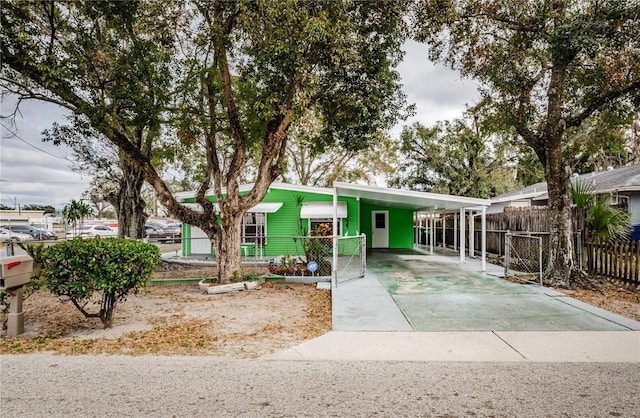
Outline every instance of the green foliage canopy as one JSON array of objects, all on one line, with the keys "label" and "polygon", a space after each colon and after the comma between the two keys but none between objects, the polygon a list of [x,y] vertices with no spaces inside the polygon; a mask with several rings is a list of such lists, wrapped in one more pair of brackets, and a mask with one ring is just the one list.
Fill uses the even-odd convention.
[{"label": "green foliage canopy", "polygon": [[[241,223],[243,214],[262,200],[270,184],[283,173],[289,129],[312,108],[322,116],[321,142],[330,145],[337,144],[351,151],[364,149],[399,118],[406,106],[395,67],[402,55],[400,47],[407,34],[404,19],[408,1],[328,1],[300,0],[228,1],[216,0],[168,1],[147,1],[7,2],[3,4],[1,44],[3,59],[1,84],[22,97],[45,99],[63,105],[89,121],[91,128],[120,149],[124,167],[138,168],[172,216],[202,229],[211,239],[220,262],[220,280],[224,282],[232,271],[239,270],[239,236],[233,233]],[[196,155],[204,156],[195,164],[186,165],[198,181],[196,199],[202,212],[181,204],[159,172],[164,162]],[[241,195],[238,187],[246,172],[253,173],[253,190]],[[216,193],[217,207],[204,196],[211,188]],[[139,179],[136,173],[125,173],[124,177]]]},{"label": "green foliage canopy", "polygon": [[418,123],[404,129],[401,135],[401,155],[405,162],[388,181],[394,186],[439,193],[482,198],[488,198],[508,192],[516,188],[514,169],[509,167],[501,150],[496,148],[501,144],[490,141],[490,137],[482,135],[478,130],[474,130],[462,120],[455,120],[451,122],[441,122],[432,128],[428,128]]}]

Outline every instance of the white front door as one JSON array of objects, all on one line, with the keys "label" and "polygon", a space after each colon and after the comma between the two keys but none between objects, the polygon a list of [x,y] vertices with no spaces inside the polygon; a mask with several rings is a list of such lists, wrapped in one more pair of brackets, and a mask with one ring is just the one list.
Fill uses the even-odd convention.
[{"label": "white front door", "polygon": [[372,248],[389,248],[389,215],[388,211],[384,210],[377,210],[372,212]]}]

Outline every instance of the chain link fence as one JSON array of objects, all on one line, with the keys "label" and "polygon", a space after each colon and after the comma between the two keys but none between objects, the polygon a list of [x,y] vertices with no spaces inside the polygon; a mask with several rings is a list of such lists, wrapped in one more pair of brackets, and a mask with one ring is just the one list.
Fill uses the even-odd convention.
[{"label": "chain link fence", "polygon": [[366,268],[366,235],[354,236],[338,237],[338,249],[336,275],[336,286],[354,279],[364,277]]},{"label": "chain link fence", "polygon": [[[527,277],[533,278],[537,277],[541,286],[543,273],[548,264],[550,244],[550,233],[546,232],[507,232],[505,235],[505,242],[504,267],[505,276],[519,276],[526,280]],[[574,234],[573,240],[575,255],[579,268],[582,269],[583,247],[582,234],[579,232]]]},{"label": "chain link fence", "polygon": [[538,278],[540,286],[542,283],[542,273],[548,257],[549,237],[548,233],[525,234],[511,233],[505,233],[505,260],[504,264],[505,272],[505,276],[518,276],[529,282],[534,282],[534,278]]},{"label": "chain link fence", "polygon": [[[243,237],[243,242],[241,246],[241,256],[244,265],[254,265],[267,267],[271,275],[283,277],[290,281],[305,282],[331,281],[334,255],[334,236],[270,236],[257,238],[253,237]],[[337,238],[336,275],[336,284],[364,276],[366,265],[366,238],[363,234],[358,236],[342,236]],[[187,256],[215,260],[215,256],[208,238],[192,236],[185,240],[183,249],[187,248]]]}]

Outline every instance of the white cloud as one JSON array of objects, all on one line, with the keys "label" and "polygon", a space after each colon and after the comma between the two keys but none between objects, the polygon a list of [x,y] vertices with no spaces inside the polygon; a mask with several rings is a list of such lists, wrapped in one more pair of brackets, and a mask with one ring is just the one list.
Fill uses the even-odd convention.
[{"label": "white cloud", "polygon": [[398,70],[402,78],[403,89],[407,96],[408,102],[416,105],[416,114],[393,129],[392,136],[397,137],[400,133],[403,127],[419,122],[427,126],[433,126],[437,121],[448,120],[462,117],[467,106],[475,103],[479,98],[476,84],[470,80],[461,79],[458,73],[440,64],[435,64],[429,61],[427,54],[428,49],[426,45],[411,41],[407,41],[403,47],[406,53],[403,62],[399,65]]},{"label": "white cloud", "polygon": [[[8,206],[34,204],[50,205],[60,208],[73,199],[78,199],[87,188],[92,176],[78,174],[71,170],[71,162],[65,158],[72,154],[67,147],[42,142],[41,132],[50,127],[55,122],[64,123],[66,111],[58,106],[43,102],[30,101],[21,103],[20,110],[13,122],[3,118],[0,132],[0,202]],[[6,99],[2,104],[2,116],[12,113],[15,103]]]}]

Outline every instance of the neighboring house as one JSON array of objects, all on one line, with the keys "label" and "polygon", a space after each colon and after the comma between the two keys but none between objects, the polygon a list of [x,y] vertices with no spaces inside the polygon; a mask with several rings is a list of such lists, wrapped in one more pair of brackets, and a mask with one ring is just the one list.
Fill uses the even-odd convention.
[{"label": "neighboring house", "polygon": [[[248,211],[244,218],[243,237],[245,255],[255,255],[254,251],[265,257],[295,253],[291,247],[297,245],[293,240],[284,241],[279,238],[306,236],[320,224],[326,223],[332,226],[334,213],[334,195],[336,199],[335,209],[338,221],[338,236],[366,235],[367,248],[383,248],[396,249],[413,248],[415,219],[418,213],[436,214],[455,213],[463,216],[475,213],[482,213],[491,202],[487,200],[342,183],[335,183],[333,188],[310,187],[283,183],[273,183],[262,202]],[[201,229],[188,225],[183,226],[183,255],[214,254],[211,244]],[[179,193],[177,198],[185,203],[194,203],[194,193]],[[252,184],[241,187],[241,192],[251,190]],[[207,193],[208,198],[215,202],[214,193]],[[463,260],[464,245],[460,252]]]},{"label": "neighboring house", "polygon": [[[579,183],[593,187],[596,194],[611,194],[611,204],[619,204],[624,203],[631,215],[631,224],[640,223],[640,164],[625,167],[580,175],[575,175],[571,178],[572,184]],[[517,207],[546,206],[548,201],[547,182],[542,182],[491,199],[491,204],[486,213],[496,213],[503,212],[505,207]]]}]

